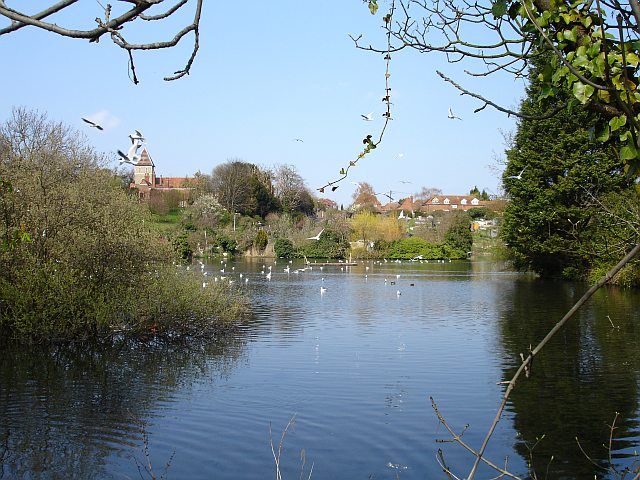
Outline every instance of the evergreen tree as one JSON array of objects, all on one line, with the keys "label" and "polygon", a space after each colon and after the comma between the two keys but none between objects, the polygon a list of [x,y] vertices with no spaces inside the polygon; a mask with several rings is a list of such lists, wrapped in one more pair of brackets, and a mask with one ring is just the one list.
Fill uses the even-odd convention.
[{"label": "evergreen tree", "polygon": [[[510,250],[516,267],[525,270],[532,270],[544,276],[572,278],[583,276],[593,265],[594,259],[587,253],[593,250],[589,245],[596,239],[593,218],[598,215],[598,198],[612,192],[619,192],[628,188],[628,181],[622,172],[623,166],[614,149],[595,140],[593,133],[599,117],[581,107],[576,107],[570,112],[564,109],[554,116],[543,120],[521,119],[511,145],[507,152],[507,166],[503,175],[503,185],[511,200],[505,212],[502,235]],[[531,70],[526,96],[520,107],[520,113],[539,117],[559,103],[565,102],[569,94],[561,92],[554,97],[541,100],[542,88],[539,76],[545,66],[544,61],[539,61]]]}]

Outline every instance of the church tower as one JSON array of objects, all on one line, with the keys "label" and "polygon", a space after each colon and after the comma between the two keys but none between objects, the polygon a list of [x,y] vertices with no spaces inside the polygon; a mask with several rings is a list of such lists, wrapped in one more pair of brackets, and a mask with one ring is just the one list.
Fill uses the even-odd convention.
[{"label": "church tower", "polygon": [[134,167],[134,182],[135,186],[155,187],[155,166],[146,148],[144,148],[140,155],[140,159]]}]

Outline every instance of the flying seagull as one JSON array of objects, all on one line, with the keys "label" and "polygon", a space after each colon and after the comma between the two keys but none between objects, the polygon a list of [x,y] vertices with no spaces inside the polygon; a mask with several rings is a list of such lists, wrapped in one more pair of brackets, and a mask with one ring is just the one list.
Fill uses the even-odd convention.
[{"label": "flying seagull", "polygon": [[318,240],[320,239],[320,235],[323,233],[324,229],[322,229],[316,236],[307,238],[309,240]]},{"label": "flying seagull", "polygon": [[303,139],[299,138],[294,138],[293,140],[297,142],[299,142],[303,143],[304,141]]},{"label": "flying seagull", "polygon": [[81,119],[92,127],[93,127],[101,131],[105,129],[100,125],[94,122],[83,117],[81,117]]},{"label": "flying seagull", "polygon": [[124,154],[121,150],[117,150],[117,153],[122,157],[120,160],[120,164],[127,163],[131,164],[135,166],[140,159],[140,155],[136,153],[139,147],[140,147],[140,143],[136,140],[129,149],[127,154]]},{"label": "flying seagull", "polygon": [[459,117],[454,115],[452,111],[451,107],[449,107],[448,112],[448,118],[451,119],[456,119],[461,120],[463,119]]},{"label": "flying seagull", "polygon": [[136,141],[142,142],[145,142],[146,140],[141,132],[137,130],[134,130],[135,134],[129,134],[129,138],[130,138],[133,145],[134,143],[135,145]]},{"label": "flying seagull", "polygon": [[399,183],[406,184],[410,184],[413,182],[406,180],[399,180]]},{"label": "flying seagull", "polygon": [[526,165],[520,172],[518,175],[513,176],[509,176],[506,178],[512,179],[510,178],[521,180],[523,172],[525,171],[526,167]]},{"label": "flying seagull", "polygon": [[371,112],[365,115],[363,114],[361,114],[362,119],[366,121],[372,121],[373,119],[373,112]]}]

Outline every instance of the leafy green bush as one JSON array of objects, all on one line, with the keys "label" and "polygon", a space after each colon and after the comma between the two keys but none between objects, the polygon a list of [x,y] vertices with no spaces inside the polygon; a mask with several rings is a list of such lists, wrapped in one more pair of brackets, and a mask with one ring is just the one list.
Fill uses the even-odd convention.
[{"label": "leafy green bush", "polygon": [[222,233],[216,234],[212,243],[216,246],[220,247],[223,252],[235,253],[237,250],[237,245],[238,247],[237,241]]},{"label": "leafy green bush", "polygon": [[253,245],[259,252],[263,252],[265,249],[268,243],[268,238],[267,233],[263,230],[259,230],[255,237]]},{"label": "leafy green bush", "polygon": [[415,237],[408,237],[390,243],[385,252],[386,257],[394,259],[409,259],[421,256],[425,259],[440,259],[445,257],[443,246],[439,244],[434,244],[422,239]]},{"label": "leafy green bush", "polygon": [[308,258],[334,258],[341,259],[345,258],[349,250],[350,246],[346,240],[342,240],[339,234],[330,229],[325,229],[320,236],[318,240],[311,240],[300,248],[300,252]]},{"label": "leafy green bush", "polygon": [[277,238],[274,243],[274,247],[275,255],[280,258],[293,258],[297,257],[296,251],[293,244],[290,240],[283,238]]},{"label": "leafy green bush", "polygon": [[[195,325],[214,327],[219,320],[242,311],[242,303],[233,291],[203,288],[202,280],[185,271],[166,266],[174,257],[170,244],[160,238],[150,219],[148,208],[121,188],[120,180],[103,166],[102,159],[69,128],[49,122],[41,115],[18,110],[8,122],[0,127],[0,178],[9,180],[15,188],[11,202],[6,202],[0,191],[0,238],[5,238],[18,228],[28,234],[31,242],[20,242],[12,250],[0,249],[0,334],[42,341],[64,339],[99,339],[118,331],[139,333],[161,324],[164,331],[183,332]],[[187,248],[182,238],[176,243],[183,250]]]},{"label": "leafy green bush", "polygon": [[173,246],[178,258],[185,260],[190,260],[193,256],[193,251],[188,241],[188,236],[186,231],[173,240]]},{"label": "leafy green bush", "polygon": [[484,207],[475,207],[468,210],[467,212],[470,217],[475,220],[480,218],[488,220],[495,218],[497,216],[496,212],[488,208]]},{"label": "leafy green bush", "polygon": [[94,340],[107,337],[112,334],[173,334],[204,335],[244,316],[247,311],[247,302],[241,295],[226,284],[213,283],[203,288],[201,276],[194,273],[166,266],[142,273],[137,284],[108,285],[91,278],[85,278],[80,271],[65,265],[49,263],[26,262],[20,276],[10,282],[0,277],[0,307],[2,311],[0,318],[0,331],[9,332],[15,337],[50,341],[74,339],[79,340]]},{"label": "leafy green bush", "polygon": [[459,258],[463,256],[466,257],[467,252],[471,251],[473,239],[470,229],[470,220],[469,215],[461,212],[456,214],[452,224],[445,234],[445,243],[451,250],[453,256]]},{"label": "leafy green bush", "polygon": [[411,259],[419,256],[426,260],[441,259],[462,259],[467,258],[466,252],[456,249],[445,243],[432,243],[418,237],[410,237],[390,242],[379,241],[374,244],[374,253],[378,258],[403,259]]}]

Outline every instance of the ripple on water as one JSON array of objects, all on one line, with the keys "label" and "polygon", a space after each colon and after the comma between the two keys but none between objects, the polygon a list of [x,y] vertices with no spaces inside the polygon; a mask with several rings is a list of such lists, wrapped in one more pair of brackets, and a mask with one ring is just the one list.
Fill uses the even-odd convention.
[{"label": "ripple on water", "polygon": [[[442,413],[457,430],[470,423],[465,439],[478,446],[487,429],[504,387],[495,383],[507,377],[517,365],[518,353],[544,334],[580,293],[580,287],[535,281],[481,264],[365,264],[342,272],[336,267],[288,275],[274,268],[271,281],[260,274],[261,262],[238,263],[231,277],[246,273],[254,314],[228,344],[196,349],[133,351],[92,360],[71,357],[61,364],[32,355],[1,353],[0,426],[9,428],[12,448],[31,442],[29,453],[59,442],[59,459],[30,455],[55,471],[80,478],[130,478],[138,474],[131,456],[143,457],[138,420],[145,424],[154,465],[161,466],[175,453],[169,473],[174,478],[260,479],[273,475],[273,460],[269,442],[270,424],[276,444],[292,415],[296,418],[284,441],[282,462],[284,478],[299,478],[300,451],[304,449],[308,467],[314,462],[314,478],[440,478],[441,473],[434,457],[438,448],[444,448],[448,461],[462,473],[471,461],[461,449],[434,441],[447,436],[433,414],[429,397],[433,395]],[[620,411],[620,437],[614,455],[622,457],[638,445],[638,382],[640,330],[631,320],[640,312],[638,295],[620,294],[601,298],[533,363],[537,375],[518,386],[488,451],[493,458],[510,457],[510,465],[521,473],[524,468],[524,444],[544,432],[552,443],[542,448],[562,456],[554,476],[593,478],[593,474],[565,445],[574,445],[571,429],[578,429],[591,453],[602,443],[601,430],[611,411]],[[621,326],[619,334],[600,322],[608,314]]]}]

